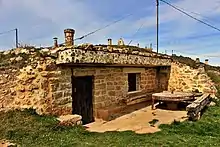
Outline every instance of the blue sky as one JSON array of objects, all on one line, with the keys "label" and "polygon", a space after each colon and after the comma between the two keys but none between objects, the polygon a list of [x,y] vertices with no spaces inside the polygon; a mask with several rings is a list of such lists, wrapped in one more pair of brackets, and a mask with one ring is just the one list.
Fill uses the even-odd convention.
[{"label": "blue sky", "polygon": [[[54,44],[52,38],[56,36],[59,42],[64,42],[64,37],[63,30],[66,28],[72,28],[76,30],[75,37],[80,37],[107,24],[131,13],[135,13],[122,21],[92,35],[80,41],[76,42],[76,44],[86,43],[101,44],[106,44],[108,38],[112,38],[115,44],[120,37],[124,38],[126,44],[132,39],[133,39],[132,45],[136,45],[138,42],[142,47],[149,46],[151,42],[156,50],[156,37],[155,0],[82,0],[0,0],[0,18],[1,22],[0,29],[0,33],[15,28],[19,28],[19,42],[38,46],[46,46]],[[220,32],[219,32],[193,20],[171,8],[165,4],[161,3],[160,6],[160,22],[159,51],[171,53],[174,49],[174,53],[192,57],[193,58],[199,57],[203,62],[207,57],[212,65],[220,65],[220,52],[219,48],[220,44]],[[198,18],[210,23],[215,26],[220,28],[220,0],[166,0],[174,5],[184,8],[185,10],[199,13],[203,16],[199,16],[192,13],[192,15]],[[14,33],[11,32],[0,36],[0,50],[6,50],[14,47]],[[135,36],[133,35],[142,24],[143,26],[139,32]]]}]

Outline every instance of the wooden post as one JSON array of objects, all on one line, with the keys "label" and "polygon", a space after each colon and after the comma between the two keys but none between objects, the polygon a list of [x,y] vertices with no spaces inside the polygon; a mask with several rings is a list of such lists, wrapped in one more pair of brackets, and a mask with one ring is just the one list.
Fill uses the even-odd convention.
[{"label": "wooden post", "polygon": [[152,109],[153,111],[155,109],[154,104],[154,100],[155,102],[153,95],[152,97]]},{"label": "wooden post", "polygon": [[157,28],[156,26],[157,30],[156,28],[157,32],[156,38],[157,50],[157,54],[159,51],[158,47],[159,48],[158,46],[160,45],[158,45],[159,43],[158,39],[159,41],[159,0],[156,0],[156,5],[157,9],[156,14],[156,22]]},{"label": "wooden post", "polygon": [[18,29],[16,27],[15,32],[15,36],[16,44],[16,48],[18,48]]}]

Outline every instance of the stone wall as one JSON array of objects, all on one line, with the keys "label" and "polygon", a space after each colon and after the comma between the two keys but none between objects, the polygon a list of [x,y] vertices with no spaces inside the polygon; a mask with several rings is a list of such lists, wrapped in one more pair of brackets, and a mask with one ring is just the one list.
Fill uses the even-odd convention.
[{"label": "stone wall", "polygon": [[214,85],[214,84],[205,71],[204,67],[199,67],[196,69],[181,63],[175,62],[173,62],[171,66],[171,72],[169,82],[169,90],[174,89],[177,91],[181,91],[190,92],[197,90],[199,90],[199,92],[208,93],[216,93],[216,89]]},{"label": "stone wall", "polygon": [[[95,115],[97,115],[97,111],[95,110],[101,109],[120,106],[121,105],[126,105],[126,101],[128,98],[128,74],[129,73],[125,72],[129,70],[129,68],[112,67],[106,68],[82,67],[84,68],[72,68],[73,70],[73,75],[77,77],[78,76],[94,76],[93,103],[94,105]],[[140,75],[140,83],[139,87],[140,87],[136,93],[143,92],[145,93],[154,91],[157,87],[156,73],[156,69],[154,68],[142,68],[145,69],[138,72]],[[125,69],[128,69],[128,70],[125,71]],[[150,101],[150,96],[149,99]]]},{"label": "stone wall", "polygon": [[[72,89],[71,76],[94,76],[93,102],[94,106],[94,110],[122,105],[126,105],[128,100],[132,95],[136,96],[140,94],[144,96],[148,93],[155,91],[158,87],[158,67],[152,67],[133,68],[125,67],[112,67],[108,66],[104,67],[87,67],[68,65],[56,65],[57,60],[56,51],[47,49],[38,49],[32,48],[28,49],[18,48],[6,52],[0,53],[0,103],[1,101],[0,110],[20,109],[31,108],[36,109],[37,113],[42,114],[56,114],[54,115],[68,114],[72,114]],[[137,91],[133,92],[128,92],[128,73],[133,73],[133,72],[138,74],[137,81]]]},{"label": "stone wall", "polygon": [[151,92],[157,89],[158,88],[157,81],[158,80],[157,77],[157,72],[156,68],[148,68],[144,71],[146,72],[141,73],[141,90],[148,92]]},{"label": "stone wall", "polygon": [[0,111],[3,108],[7,107],[15,98],[16,96],[16,90],[13,88],[15,87],[17,83],[15,82],[17,79],[18,72],[16,68],[14,67],[0,67]]},{"label": "stone wall", "polygon": [[0,83],[0,99],[1,105],[0,110],[20,109],[31,108],[35,109],[40,114],[60,114],[71,113],[72,109],[68,104],[71,99],[71,75],[70,69],[63,69],[55,64],[55,58],[49,55],[48,50],[40,50],[32,48],[28,49],[17,48],[17,49],[12,50],[0,53],[1,58]]},{"label": "stone wall", "polygon": [[[10,103],[6,103],[4,107],[11,109],[31,108],[36,109],[39,114],[48,114],[46,113],[55,114],[63,114],[67,113],[67,114],[71,113],[72,109],[68,104],[71,102],[71,75],[68,69],[62,69],[58,67],[52,63],[44,63],[47,61],[43,61],[35,65],[30,65],[21,69],[18,74],[12,82],[11,88],[14,92],[9,95],[13,95],[12,99],[6,95],[1,99],[10,99]],[[8,89],[9,87],[5,85],[4,89]]]},{"label": "stone wall", "polygon": [[102,64],[103,66],[107,66],[110,64],[127,65],[144,66],[170,66],[172,61],[171,60],[169,56],[145,51],[144,49],[134,50],[127,48],[118,48],[112,47],[92,46],[93,45],[86,47],[69,47],[67,48],[63,47],[58,49],[60,50],[58,53],[57,64],[68,64],[72,63],[73,64],[77,63],[86,64],[90,63],[95,64]]}]

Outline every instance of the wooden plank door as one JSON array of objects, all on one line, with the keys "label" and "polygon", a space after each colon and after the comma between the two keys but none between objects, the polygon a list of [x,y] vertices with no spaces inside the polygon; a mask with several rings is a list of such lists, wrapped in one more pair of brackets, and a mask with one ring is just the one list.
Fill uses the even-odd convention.
[{"label": "wooden plank door", "polygon": [[73,109],[73,114],[78,114],[82,116],[83,125],[94,121],[93,112],[93,96],[92,92],[93,84],[93,77],[91,76],[86,76],[84,77],[74,77],[72,78],[73,90],[72,88],[73,94],[72,93],[73,99],[72,103]]}]

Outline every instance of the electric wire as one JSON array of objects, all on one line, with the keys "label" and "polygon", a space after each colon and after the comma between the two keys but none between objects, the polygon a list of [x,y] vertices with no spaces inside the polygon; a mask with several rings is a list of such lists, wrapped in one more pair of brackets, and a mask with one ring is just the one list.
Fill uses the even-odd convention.
[{"label": "electric wire", "polygon": [[181,8],[178,8],[175,6],[166,1],[162,0],[159,0],[162,2],[168,5],[178,11],[193,19],[205,25],[210,27],[211,28],[216,29],[214,30],[220,31],[220,29],[208,23],[193,16],[189,14],[185,11],[180,9]]},{"label": "electric wire", "polygon": [[3,31],[5,32],[0,32],[0,35],[6,34],[10,32],[17,30],[15,29],[11,29],[13,30]]},{"label": "electric wire", "polygon": [[[132,36],[132,38],[135,36],[136,36],[136,34],[140,31],[144,24],[143,22],[141,25],[137,30]],[[128,46],[132,43],[133,39],[131,39],[129,43],[128,42]]]}]

